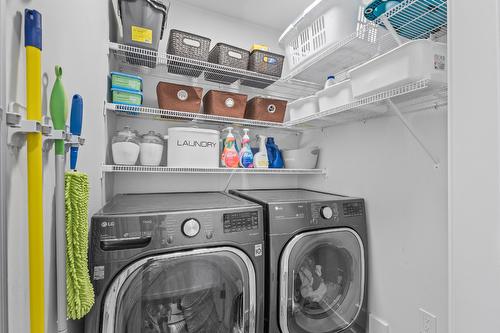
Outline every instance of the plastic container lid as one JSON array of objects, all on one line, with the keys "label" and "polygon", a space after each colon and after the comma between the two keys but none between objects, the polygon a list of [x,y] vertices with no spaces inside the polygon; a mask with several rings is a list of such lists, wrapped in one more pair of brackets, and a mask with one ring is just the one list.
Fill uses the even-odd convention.
[{"label": "plastic container lid", "polygon": [[210,134],[214,134],[218,135],[221,133],[220,132],[216,130],[206,129],[195,128],[185,127],[171,127],[173,128],[169,128],[168,131],[169,133],[176,132],[192,132]]},{"label": "plastic container lid", "polygon": [[118,131],[112,140],[112,143],[123,142],[131,142],[136,144],[139,145],[139,140],[137,132],[128,127],[129,126],[125,127],[120,131]]},{"label": "plastic container lid", "polygon": [[117,76],[121,76],[130,78],[140,80],[142,83],[143,81],[143,79],[141,77],[134,75],[124,73],[120,72],[113,71],[109,73],[113,76],[115,75]]},{"label": "plastic container lid", "polygon": [[161,136],[153,131],[149,131],[148,133],[143,135],[141,138],[141,143],[150,143],[162,145],[164,144],[164,142]]},{"label": "plastic container lid", "polygon": [[127,89],[120,88],[114,87],[112,87],[111,90],[113,92],[120,92],[133,94],[140,95],[142,97],[143,97],[143,93],[138,91],[135,91]]}]

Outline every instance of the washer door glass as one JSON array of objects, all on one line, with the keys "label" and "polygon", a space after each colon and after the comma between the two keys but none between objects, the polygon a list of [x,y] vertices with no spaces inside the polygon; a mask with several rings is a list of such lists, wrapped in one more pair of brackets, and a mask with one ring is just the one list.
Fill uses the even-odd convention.
[{"label": "washer door glass", "polygon": [[284,333],[331,333],[343,331],[354,323],[362,307],[364,294],[364,253],[362,241],[356,233],[349,229],[336,229],[319,231],[300,234],[291,240],[284,250],[281,261],[282,283],[280,287],[280,324]]},{"label": "washer door glass", "polygon": [[220,248],[191,251],[151,257],[134,264],[122,272],[114,281],[106,297],[103,319],[103,332],[130,333],[188,333],[195,332],[220,333],[246,332],[253,333],[255,329],[255,271],[252,263],[246,254],[233,248]]}]

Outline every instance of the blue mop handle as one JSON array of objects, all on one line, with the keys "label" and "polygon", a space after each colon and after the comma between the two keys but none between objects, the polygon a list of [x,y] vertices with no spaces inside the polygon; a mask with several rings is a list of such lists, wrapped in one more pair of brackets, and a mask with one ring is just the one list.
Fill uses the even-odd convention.
[{"label": "blue mop handle", "polygon": [[[70,132],[72,135],[79,136],[81,135],[82,128],[83,112],[83,100],[81,96],[77,94],[75,94],[72,99],[72,104],[70,120]],[[72,146],[70,150],[70,167],[72,170],[76,169],[78,154],[79,146],[74,147]]]}]

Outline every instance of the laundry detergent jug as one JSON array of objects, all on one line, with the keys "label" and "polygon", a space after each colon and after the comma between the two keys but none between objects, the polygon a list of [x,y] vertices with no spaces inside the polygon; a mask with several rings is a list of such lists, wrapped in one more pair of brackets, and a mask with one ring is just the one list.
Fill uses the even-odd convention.
[{"label": "laundry detergent jug", "polygon": [[266,146],[269,163],[269,168],[283,168],[284,164],[281,152],[275,142],[273,137],[269,137],[266,142]]}]

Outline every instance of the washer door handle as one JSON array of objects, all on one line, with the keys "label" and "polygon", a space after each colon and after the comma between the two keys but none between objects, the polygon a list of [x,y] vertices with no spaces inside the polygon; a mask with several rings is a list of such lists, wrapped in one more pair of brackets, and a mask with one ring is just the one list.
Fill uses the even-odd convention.
[{"label": "washer door handle", "polygon": [[131,249],[142,248],[148,246],[152,239],[151,235],[145,237],[137,237],[121,238],[101,240],[100,243],[101,250],[108,251],[122,250]]}]

